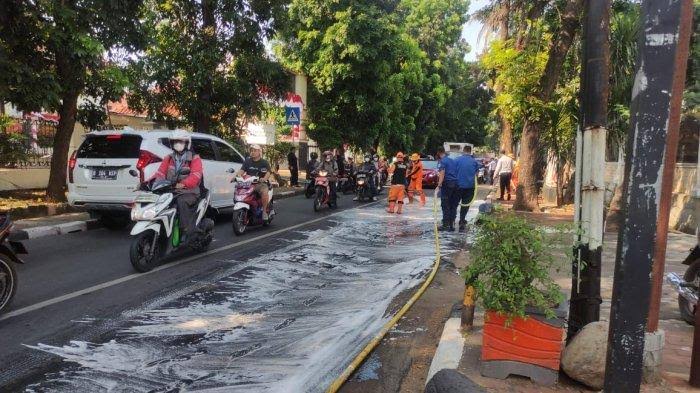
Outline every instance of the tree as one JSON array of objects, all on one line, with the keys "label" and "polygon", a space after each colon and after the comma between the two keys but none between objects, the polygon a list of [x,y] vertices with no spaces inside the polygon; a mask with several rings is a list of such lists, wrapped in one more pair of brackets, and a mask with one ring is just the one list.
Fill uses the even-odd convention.
[{"label": "tree", "polygon": [[263,98],[280,98],[289,88],[291,78],[265,51],[265,40],[270,39],[284,21],[284,0],[252,0],[243,2],[230,0],[204,0],[197,2],[182,0],[146,0],[144,11],[144,23],[148,38],[148,47],[130,68],[134,85],[128,101],[134,108],[145,110],[157,120],[182,120],[201,133],[217,132],[222,127],[228,130],[238,130],[240,118],[259,114]]},{"label": "tree", "polygon": [[65,183],[69,144],[79,110],[78,98],[89,86],[91,94],[104,94],[95,98],[98,102],[119,88],[114,79],[104,76],[115,71],[109,57],[118,49],[134,51],[141,45],[140,25],[137,12],[142,0],[101,1],[97,0],[63,0],[59,1],[39,0],[34,2],[20,1],[4,2],[0,18],[0,101],[12,101],[20,110],[31,111],[45,110],[57,111],[60,117],[54,141],[47,197],[52,200],[65,200]]},{"label": "tree", "polygon": [[[541,118],[532,116],[526,119],[523,128],[521,140],[521,153],[519,162],[520,170],[520,179],[516,192],[516,200],[513,209],[533,211],[539,209],[538,196],[539,192],[538,181],[541,177],[544,158],[543,153],[538,144],[543,124]],[[567,54],[573,42],[579,27],[579,22],[583,4],[583,0],[568,0],[560,15],[560,27],[557,32],[554,40],[549,47],[547,63],[539,81],[535,95],[535,99],[542,103],[549,102],[559,81]]]}]

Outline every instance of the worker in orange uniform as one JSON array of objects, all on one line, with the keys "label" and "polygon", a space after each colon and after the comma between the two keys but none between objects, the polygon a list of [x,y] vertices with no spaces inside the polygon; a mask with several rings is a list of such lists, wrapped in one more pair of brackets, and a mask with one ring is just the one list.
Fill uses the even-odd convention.
[{"label": "worker in orange uniform", "polygon": [[419,195],[420,201],[421,206],[425,206],[426,198],[422,188],[423,170],[423,166],[418,153],[415,153],[411,155],[412,167],[409,176],[410,182],[408,188],[408,195],[409,203],[413,203],[413,198],[415,194]]},{"label": "worker in orange uniform", "polygon": [[389,167],[388,171],[391,176],[391,185],[388,198],[389,204],[387,211],[389,213],[393,213],[397,204],[396,212],[398,214],[402,213],[404,193],[407,176],[408,165],[403,161],[404,155],[401,151],[396,154],[396,162]]}]

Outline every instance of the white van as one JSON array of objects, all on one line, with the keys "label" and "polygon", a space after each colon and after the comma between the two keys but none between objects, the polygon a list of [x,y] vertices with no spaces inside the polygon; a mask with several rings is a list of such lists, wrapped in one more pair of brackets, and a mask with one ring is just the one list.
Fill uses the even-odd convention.
[{"label": "white van", "polygon": [[[84,207],[94,217],[100,218],[101,222],[111,230],[127,226],[130,221],[129,212],[141,181],[148,179],[156,172],[163,158],[172,152],[169,145],[170,130],[153,130],[145,131],[125,130],[123,131],[102,131],[89,133],[79,148],[73,152],[69,160],[67,177],[68,191],[68,202],[73,206]],[[191,132],[193,151],[200,155],[203,163],[204,183],[211,193],[211,208],[218,210],[233,207],[234,188],[230,182],[234,175],[230,170],[239,171],[245,158],[225,141],[215,136]],[[130,170],[136,170],[139,176],[131,176]]]}]

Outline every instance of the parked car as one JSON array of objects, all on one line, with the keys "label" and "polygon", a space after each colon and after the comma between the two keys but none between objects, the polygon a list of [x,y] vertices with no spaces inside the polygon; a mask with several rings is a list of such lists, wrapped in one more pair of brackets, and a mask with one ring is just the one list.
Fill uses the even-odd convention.
[{"label": "parked car", "polygon": [[[141,182],[152,177],[164,157],[171,153],[168,137],[172,131],[165,130],[141,131],[126,130],[122,131],[100,131],[87,134],[82,144],[70,157],[68,167],[68,201],[71,205],[84,207],[94,217],[100,219],[103,225],[111,229],[123,228],[130,223],[129,212],[136,196],[134,192]],[[207,134],[192,133],[192,148],[203,160],[204,184],[211,192],[211,208],[217,211],[223,209],[232,208],[234,203],[234,188],[230,183],[234,175],[229,170],[238,171],[243,163],[243,156],[230,145],[221,139]]]},{"label": "parked car", "polygon": [[421,161],[423,165],[423,188],[436,188],[438,181],[438,161],[434,160],[426,159],[422,159]]}]

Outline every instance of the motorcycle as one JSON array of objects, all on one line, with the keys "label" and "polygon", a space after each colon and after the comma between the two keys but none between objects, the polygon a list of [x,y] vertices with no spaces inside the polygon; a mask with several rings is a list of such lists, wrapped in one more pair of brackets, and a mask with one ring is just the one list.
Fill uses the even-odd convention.
[{"label": "motorcycle", "polygon": [[338,188],[337,186],[338,191],[343,193],[345,195],[351,194],[355,193],[356,185],[355,181],[352,175],[348,175],[345,177],[341,177],[338,182]]},{"label": "motorcycle", "polygon": [[196,212],[195,231],[191,234],[192,238],[183,244],[180,236],[179,221],[174,203],[175,197],[173,183],[167,180],[158,180],[149,184],[145,184],[143,192],[136,197],[134,205],[131,211],[131,219],[136,222],[131,231],[131,235],[136,237],[130,246],[130,258],[132,266],[139,272],[146,272],[151,270],[160,263],[162,259],[176,251],[188,247],[197,252],[204,251],[212,242],[214,223],[212,219],[205,217],[210,201],[210,192],[203,188],[200,197]]},{"label": "motorcycle", "polygon": [[17,255],[20,254],[28,254],[22,242],[10,240],[10,231],[13,225],[9,215],[5,214],[0,214],[0,311],[9,306],[17,290],[17,275],[14,264],[25,264]]},{"label": "motorcycle", "polygon": [[308,179],[305,190],[305,197],[308,199],[312,198],[315,194],[316,190],[315,189],[315,175],[311,173],[310,172]]},{"label": "motorcycle", "polygon": [[486,182],[486,172],[484,167],[482,167],[478,169],[477,176],[477,180],[478,184],[485,184]]},{"label": "motorcycle", "polygon": [[363,171],[359,171],[356,176],[357,178],[357,188],[356,186],[357,200],[359,201],[372,200],[373,196],[373,191],[370,187],[369,177],[371,174]]},{"label": "motorcycle", "polygon": [[263,211],[261,197],[255,190],[255,185],[259,184],[259,178],[254,176],[244,178],[238,177],[235,180],[235,189],[233,215],[233,230],[236,235],[240,235],[244,234],[248,226],[269,226],[275,215],[274,205],[273,188],[269,188],[268,220],[263,220]]},{"label": "motorcycle", "polygon": [[315,188],[316,192],[313,204],[313,208],[315,212],[319,211],[323,206],[328,205],[330,209],[335,209],[337,206],[337,202],[332,200],[331,195],[330,182],[328,178],[328,172],[324,170],[320,170],[316,175],[315,180]]},{"label": "motorcycle", "polygon": [[692,325],[694,324],[696,308],[700,294],[700,235],[699,233],[698,244],[691,251],[686,259],[682,263],[688,267],[682,277],[675,273],[670,273],[666,274],[666,279],[668,283],[672,285],[678,294],[678,304],[680,313],[683,320]]}]

